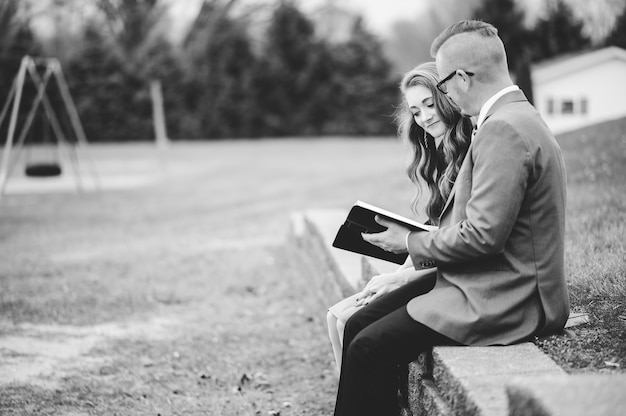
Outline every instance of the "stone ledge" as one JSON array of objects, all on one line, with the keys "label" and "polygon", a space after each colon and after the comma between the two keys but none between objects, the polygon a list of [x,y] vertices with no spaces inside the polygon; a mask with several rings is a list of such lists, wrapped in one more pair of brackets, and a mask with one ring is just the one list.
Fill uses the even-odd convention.
[{"label": "stone ledge", "polygon": [[440,393],[439,389],[433,379],[432,374],[432,353],[426,353],[420,355],[417,360],[409,364],[408,371],[408,384],[407,382],[409,415],[416,416],[453,416],[451,409]]},{"label": "stone ledge", "polygon": [[488,416],[506,415],[508,407],[505,385],[516,377],[523,376],[538,376],[555,375],[562,376],[566,374],[554,361],[544,354],[532,342],[503,347],[494,346],[486,347],[437,347],[433,349],[433,378],[440,392],[450,406],[454,414],[459,414],[471,416],[479,415]]},{"label": "stone ledge", "polygon": [[609,375],[605,374],[578,374],[569,376],[549,377],[519,378],[509,382],[506,389],[508,398],[510,411],[509,416],[592,416],[621,416],[626,414],[626,375],[622,374]]},{"label": "stone ledge", "polygon": [[363,284],[362,277],[362,265],[360,257],[349,252],[331,248],[337,230],[344,220],[347,213],[333,210],[312,210],[301,213],[291,214],[291,237],[299,247],[319,261],[321,266],[331,273],[337,287],[335,292],[329,300],[329,306],[342,298],[352,294]]},{"label": "stone ledge", "polygon": [[304,213],[295,213],[291,215],[290,238],[301,253],[312,259],[322,275],[322,278],[312,283],[315,285],[329,307],[333,304],[354,291],[353,285],[345,279],[339,279],[337,276],[360,275],[360,260],[356,258],[341,258],[332,254],[329,248],[327,230],[334,226],[335,215],[326,216],[323,212],[311,212]]}]

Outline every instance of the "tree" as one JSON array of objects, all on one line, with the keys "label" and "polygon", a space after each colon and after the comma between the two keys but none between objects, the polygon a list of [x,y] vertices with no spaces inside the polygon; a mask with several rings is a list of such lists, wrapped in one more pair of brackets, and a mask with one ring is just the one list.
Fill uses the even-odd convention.
[{"label": "tree", "polygon": [[608,36],[605,41],[605,46],[617,46],[622,48],[626,48],[626,8],[625,6],[622,12],[617,19],[614,27],[612,31]]},{"label": "tree", "polygon": [[538,19],[533,29],[529,29],[524,26],[525,14],[517,5],[515,0],[484,0],[474,13],[473,18],[487,21],[497,27],[506,49],[509,66],[518,84],[532,103],[532,83],[530,75],[530,63],[553,57],[560,54],[577,51],[590,46],[590,41],[583,33],[583,24],[575,18],[567,4],[562,0],[550,0],[546,16]]},{"label": "tree", "polygon": [[525,14],[523,10],[519,8],[514,0],[486,0],[473,12],[473,18],[486,21],[492,24],[498,29],[498,33],[502,40],[506,48],[509,67],[514,77],[516,82],[524,92],[528,99],[532,102],[532,83],[530,77],[530,63],[532,43],[530,31],[524,26]]},{"label": "tree", "polygon": [[19,0],[6,0],[0,4],[0,56],[4,56],[6,52],[14,42],[17,34],[22,25],[18,17],[19,7]]},{"label": "tree", "polygon": [[275,9],[266,32],[265,45],[260,62],[262,69],[254,81],[259,104],[264,110],[262,126],[263,134],[280,136],[289,135],[305,130],[315,130],[308,107],[321,83],[328,82],[321,76],[318,57],[323,55],[324,44],[315,39],[313,24],[289,1],[281,1]]},{"label": "tree", "polygon": [[[19,69],[22,58],[26,55],[40,55],[41,47],[30,28],[28,16],[20,7],[20,0],[5,0],[0,3],[0,105],[4,105],[13,82]],[[27,82],[22,97],[20,109],[20,122],[24,118],[35,95],[35,90],[31,82]],[[6,118],[0,130],[1,139],[4,143],[8,124]]]},{"label": "tree", "polygon": [[20,0],[3,0],[0,4],[0,89],[7,92],[19,68],[22,57],[26,55],[37,55],[41,52],[41,47],[30,28],[30,23],[28,17],[20,8]]},{"label": "tree", "polygon": [[162,37],[159,27],[165,12],[165,8],[159,0],[98,0],[98,6],[104,12],[111,36],[113,48],[130,71],[141,73],[149,72],[153,63],[145,59]]},{"label": "tree", "polygon": [[253,79],[256,69],[256,58],[253,54],[246,28],[246,18],[241,16],[237,21],[228,15],[235,1],[220,2],[216,0],[210,0],[204,2],[185,42],[186,59],[191,63],[191,69],[187,75],[187,88],[186,103],[189,113],[194,115],[195,121],[191,134],[214,138],[231,137],[248,137],[256,135],[255,112],[261,111],[254,103]]},{"label": "tree", "polygon": [[325,106],[330,109],[331,124],[329,130],[336,134],[392,134],[394,131],[392,114],[398,98],[397,80],[391,79],[391,64],[384,56],[382,45],[375,37],[364,28],[361,20],[356,20],[350,39],[346,42],[333,47],[332,54],[334,66],[332,70],[333,80]]},{"label": "tree", "polygon": [[[149,103],[144,100],[143,105],[137,106],[136,93],[138,84],[142,85],[141,81],[125,70],[119,56],[108,48],[103,35],[97,28],[96,24],[87,24],[84,30],[82,46],[70,61],[66,69],[68,82],[88,139],[95,142],[104,141],[124,141],[147,137],[150,131],[150,110]],[[127,111],[132,107],[134,111]]]},{"label": "tree", "polygon": [[46,33],[40,39],[46,52],[46,56],[52,56],[59,60],[61,64],[64,68],[72,57],[77,47],[82,41],[81,35],[83,31],[82,25],[94,11],[93,2],[78,2],[74,0],[20,0],[27,8],[27,13],[34,20],[45,19]]},{"label": "tree", "polygon": [[392,134],[394,130],[392,116],[398,95],[396,81],[391,76],[391,65],[384,55],[381,44],[376,37],[366,30],[360,18],[354,22],[349,40],[332,44],[314,37],[314,26],[289,2],[282,2],[275,11],[268,29],[264,53],[260,59],[262,66],[256,83],[260,106],[264,110],[262,126],[266,135],[369,134]]},{"label": "tree", "polygon": [[539,19],[536,24],[532,33],[532,39],[533,45],[530,58],[534,61],[539,61],[563,54],[583,50],[591,46],[591,40],[583,34],[583,24],[575,18],[569,6],[562,0],[554,0],[549,3],[549,10],[547,16]]},{"label": "tree", "polygon": [[[145,105],[144,101],[153,98],[147,95],[148,86],[155,87],[157,92],[161,92],[161,84],[159,79],[168,68],[160,65],[163,60],[155,60],[150,58],[161,57],[170,49],[161,32],[161,24],[166,10],[161,0],[98,0],[98,5],[105,15],[112,41],[113,50],[118,56],[130,78],[143,81],[137,87],[136,93],[133,101],[141,108]],[[154,114],[156,124],[162,125],[162,121]],[[160,130],[158,127],[155,132],[157,136]]]}]

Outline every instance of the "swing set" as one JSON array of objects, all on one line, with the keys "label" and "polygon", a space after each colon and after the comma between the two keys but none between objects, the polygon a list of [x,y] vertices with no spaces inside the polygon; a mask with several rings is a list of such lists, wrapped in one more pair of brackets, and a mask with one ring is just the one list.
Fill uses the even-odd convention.
[{"label": "swing set", "polygon": [[[77,146],[87,147],[87,140],[58,60],[54,58],[37,58],[29,56],[24,56],[21,61],[20,67],[0,114],[0,128],[4,121],[13,103],[0,168],[0,197],[4,194],[7,182],[11,176],[16,166],[21,153],[25,146],[27,136],[33,125],[38,110],[42,105],[44,112],[42,116],[43,144],[48,145],[52,142],[51,135],[55,137],[56,155],[37,162],[29,160],[32,152],[27,151],[24,173],[27,177],[39,178],[60,176],[63,172],[61,161],[63,152],[69,161],[74,175],[77,191],[82,192],[84,188],[81,166],[79,162]],[[76,141],[71,143],[64,131],[46,90],[52,78],[56,81],[61,98],[69,119]],[[36,95],[25,118],[18,136],[15,138],[21,102],[27,76],[29,76],[36,88]],[[99,189],[99,181],[92,162],[88,160],[96,189]],[[43,69],[42,76],[39,68]]]}]

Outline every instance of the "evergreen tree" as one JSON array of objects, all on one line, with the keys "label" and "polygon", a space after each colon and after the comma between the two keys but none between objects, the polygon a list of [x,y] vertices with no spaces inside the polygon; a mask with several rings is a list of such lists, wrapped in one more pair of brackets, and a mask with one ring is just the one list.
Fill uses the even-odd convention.
[{"label": "evergreen tree", "polygon": [[590,47],[591,43],[590,39],[583,34],[583,24],[575,18],[569,6],[562,0],[553,0],[550,4],[549,12],[547,16],[538,20],[533,31],[533,46],[531,54],[531,59],[536,62],[542,60],[566,53],[576,52]]},{"label": "evergreen tree", "polygon": [[318,57],[325,55],[319,49],[325,46],[314,38],[314,26],[291,1],[281,1],[273,13],[266,35],[264,48],[260,63],[262,70],[258,72],[255,83],[259,105],[264,111],[262,124],[263,134],[280,136],[289,135],[308,130],[315,130],[314,122],[311,120],[310,107],[311,100],[315,100],[316,90],[329,80],[323,79],[326,72],[320,70]]},{"label": "evergreen tree", "polygon": [[262,125],[264,134],[271,135],[370,134],[392,134],[394,129],[392,116],[397,99],[396,81],[390,77],[391,65],[386,59],[379,41],[364,28],[360,19],[355,22],[350,38],[346,42],[331,44],[315,38],[313,26],[291,2],[281,2],[275,12],[268,29],[264,54],[261,58],[263,71],[258,71],[256,83],[259,100],[264,111]]},{"label": "evergreen tree", "polygon": [[14,43],[17,36],[17,33],[23,25],[23,24],[18,17],[19,7],[19,0],[6,0],[0,4],[0,58],[4,58],[11,47]]},{"label": "evergreen tree", "polygon": [[312,90],[307,99],[301,105],[300,110],[305,120],[297,134],[305,135],[341,134],[341,132],[333,128],[332,120],[339,116],[340,111],[337,107],[341,100],[343,93],[340,87],[333,81],[337,74],[337,67],[335,58],[329,45],[322,41],[318,43],[318,47],[312,51],[310,70],[308,82],[313,86]]},{"label": "evergreen tree", "polygon": [[617,19],[614,28],[605,41],[605,46],[617,46],[626,49],[626,7],[624,7],[623,11]]},{"label": "evergreen tree", "polygon": [[192,71],[188,72],[187,85],[186,105],[196,121],[188,135],[213,138],[236,137],[248,137],[256,135],[255,112],[262,111],[255,106],[253,88],[253,74],[256,69],[256,58],[252,51],[244,20],[235,20],[229,17],[223,6],[215,2],[205,2],[185,44],[189,60],[192,64]]},{"label": "evergreen tree", "polygon": [[131,101],[125,102],[133,130],[138,136],[132,135],[132,140],[155,137],[152,131],[152,110],[149,86],[152,82],[160,79],[163,71],[170,71],[161,65],[168,60],[164,57],[170,49],[163,36],[161,25],[166,11],[163,0],[98,0],[97,4],[104,13],[108,24],[110,39],[108,45],[117,56],[125,72],[124,76],[128,81],[128,85],[133,93]]},{"label": "evergreen tree", "polygon": [[146,59],[155,45],[160,42],[162,36],[159,30],[159,26],[164,16],[165,10],[161,0],[98,0],[97,4],[105,15],[112,41],[111,46],[114,52],[118,54],[122,62],[127,66],[129,71],[142,74],[149,71],[153,63]]},{"label": "evergreen tree", "polygon": [[[10,90],[19,70],[22,58],[26,55],[37,56],[41,54],[41,46],[30,29],[28,17],[20,14],[20,8],[19,0],[5,0],[0,3],[0,105],[4,105],[8,97]],[[18,127],[23,122],[32,102],[35,97],[36,91],[31,81],[27,79],[24,85],[19,114]],[[7,129],[9,124],[9,114],[7,114],[0,129],[1,142],[5,142]]]},{"label": "evergreen tree", "polygon": [[[138,85],[142,85],[142,81],[129,75],[119,57],[108,48],[102,34],[96,29],[96,25],[87,24],[84,32],[82,49],[75,54],[66,69],[68,83],[88,140],[96,142],[101,141],[123,141],[147,138],[151,128],[149,103],[144,99],[143,106],[137,108],[136,93]],[[133,111],[128,111],[129,107],[133,107]]]},{"label": "evergreen tree", "polygon": [[332,93],[326,104],[333,107],[331,130],[336,134],[390,134],[394,133],[393,116],[394,109],[398,99],[398,89],[395,81],[391,76],[391,65],[384,55],[381,43],[370,33],[364,27],[361,20],[357,20],[353,28],[351,38],[345,43],[333,47],[334,81],[331,89]]}]

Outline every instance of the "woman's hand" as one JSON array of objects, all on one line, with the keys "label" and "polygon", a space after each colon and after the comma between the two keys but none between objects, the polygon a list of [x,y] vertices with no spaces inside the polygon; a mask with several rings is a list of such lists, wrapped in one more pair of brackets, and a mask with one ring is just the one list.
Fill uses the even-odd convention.
[{"label": "woman's hand", "polygon": [[379,297],[396,289],[405,284],[407,281],[402,270],[390,273],[385,273],[377,275],[372,278],[361,292],[356,301],[357,306],[361,306],[366,305]]}]

